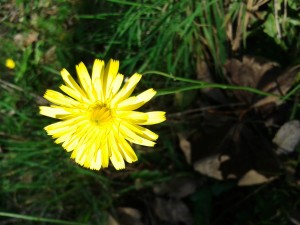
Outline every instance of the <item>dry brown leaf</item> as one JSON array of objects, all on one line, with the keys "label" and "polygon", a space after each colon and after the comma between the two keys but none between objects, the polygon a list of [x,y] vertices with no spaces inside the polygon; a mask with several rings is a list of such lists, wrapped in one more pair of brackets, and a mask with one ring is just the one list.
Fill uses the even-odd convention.
[{"label": "dry brown leaf", "polygon": [[[245,175],[249,170],[264,171],[263,175],[272,174],[276,175],[280,174],[280,166],[277,157],[272,149],[271,140],[267,137],[268,129],[262,124],[255,124],[246,122],[230,123],[225,120],[223,122],[217,119],[220,117],[211,117],[212,121],[218,121],[218,126],[212,126],[208,122],[210,117],[206,117],[207,126],[203,126],[201,135],[192,136],[190,139],[192,150],[192,157],[194,169],[202,174],[219,180],[232,179],[239,179],[245,176]],[[196,159],[194,152],[201,152],[202,155],[197,155]],[[198,132],[192,133],[197,135]]]},{"label": "dry brown leaf", "polygon": [[277,106],[282,104],[283,102],[284,101],[280,100],[280,98],[276,96],[267,96],[258,101],[254,104],[253,105],[252,107],[254,108],[258,108],[264,106],[265,106],[272,103],[276,104]]},{"label": "dry brown leaf", "polygon": [[154,210],[159,219],[173,223],[177,223],[181,222],[181,224],[189,225],[193,225],[193,221],[192,216],[188,208],[182,201],[178,200],[170,199],[171,200],[166,200],[162,198],[156,198],[155,201],[154,206]]},{"label": "dry brown leaf", "polygon": [[47,64],[52,62],[55,61],[56,57],[56,46],[53,46],[47,50],[43,57],[43,63]]},{"label": "dry brown leaf", "polygon": [[[272,82],[276,77],[273,73],[272,76],[266,76],[266,74],[276,70],[280,67],[277,63],[268,61],[262,58],[246,56],[244,56],[242,60],[234,59],[228,60],[225,65],[225,74],[229,82],[234,85],[251,87],[254,88],[262,89],[266,83]],[[253,99],[253,93],[249,92],[242,91],[236,90],[238,91],[233,91],[238,99],[243,102],[250,103]]]},{"label": "dry brown leaf", "polygon": [[164,183],[154,186],[153,190],[155,194],[160,195],[166,195],[173,198],[180,199],[188,196],[194,193],[197,185],[195,180],[193,178],[181,177],[176,177],[174,179]]},{"label": "dry brown leaf", "polygon": [[205,158],[195,162],[194,165],[194,170],[208,176],[219,180],[223,180],[222,172],[220,171],[220,167],[221,163],[230,159],[230,157],[228,156],[222,156],[221,158],[220,154],[216,154]]},{"label": "dry brown leaf", "polygon": [[271,181],[275,179],[275,177],[269,177],[269,178],[259,173],[255,170],[250,170],[242,176],[239,180],[238,182],[238,186],[245,186],[256,185],[266,183]]},{"label": "dry brown leaf", "polygon": [[179,139],[179,142],[180,148],[182,151],[188,164],[191,164],[191,145],[189,141],[187,139],[182,133],[178,133],[177,135]]},{"label": "dry brown leaf", "polygon": [[293,120],[287,122],[282,126],[280,128],[277,132],[273,140],[273,144],[274,142],[278,147],[275,152],[279,155],[281,154],[293,152],[296,146],[299,144],[300,140],[300,122],[297,120]]},{"label": "dry brown leaf", "polygon": [[291,67],[280,73],[278,73],[278,76],[274,76],[274,74],[269,74],[264,77],[265,79],[260,81],[259,85],[258,83],[258,88],[266,92],[272,93],[274,94],[278,94],[278,95],[287,93],[287,92],[295,82],[295,78],[300,71],[300,67],[298,64],[297,66]]},{"label": "dry brown leaf", "polygon": [[[213,77],[210,72],[209,67],[206,61],[198,56],[197,55],[196,63],[196,67],[197,79],[204,82],[210,83],[214,83]],[[204,94],[208,97],[218,102],[226,103],[226,99],[227,100],[220,89],[210,88],[202,88],[204,89],[200,89],[200,92]]]},{"label": "dry brown leaf", "polygon": [[254,94],[250,92],[242,91],[238,90],[232,92],[235,94],[236,98],[245,103],[252,104],[252,108],[258,108],[263,109],[262,106],[267,106],[271,104],[277,105],[281,105],[283,102],[278,96],[284,96],[291,88],[295,82],[295,78],[300,71],[300,66],[298,65],[287,69],[283,72],[278,63],[261,58],[257,57],[244,56],[242,60],[234,59],[228,60],[224,66],[225,70],[225,76],[228,80],[228,82],[234,85],[249,87],[255,88],[264,92],[276,95],[276,96],[263,96]]},{"label": "dry brown leaf", "polygon": [[113,216],[109,214],[108,217],[107,225],[120,225],[114,218]]},{"label": "dry brown leaf", "polygon": [[[258,85],[257,88],[262,90],[262,91],[274,94],[279,96],[283,96],[288,93],[288,92],[291,88],[295,82],[297,74],[300,72],[300,66],[298,65],[293,67],[292,67],[281,73],[273,78],[272,82],[266,82],[266,81],[262,79]],[[268,96],[264,98],[263,98],[255,103],[252,107],[258,107],[272,103],[274,103],[278,105],[282,104],[283,102],[279,97],[273,96]],[[268,75],[272,77],[272,74]]]},{"label": "dry brown leaf", "polygon": [[141,221],[142,217],[142,215],[140,211],[134,208],[126,207],[120,207],[116,210],[118,211],[119,219],[118,217],[120,223],[123,225],[143,225],[143,222]]},{"label": "dry brown leaf", "polygon": [[[260,19],[262,20],[259,15],[260,11],[258,10],[260,6],[269,2],[269,0],[262,0],[258,1],[248,0],[250,1],[245,1],[244,5],[242,0],[240,3],[241,3],[236,24],[233,24],[233,22],[230,18],[225,21],[226,27],[227,27],[226,32],[227,37],[231,44],[232,51],[236,51],[240,48],[241,42],[242,39],[248,26],[251,22],[253,20]],[[232,28],[234,25],[235,29]]]},{"label": "dry brown leaf", "polygon": [[[197,57],[197,63],[196,67],[197,73],[197,79],[208,83],[213,82],[212,77],[210,73],[209,68],[205,60],[204,60],[199,57]],[[206,89],[203,90],[206,91],[210,89],[208,88]]]},{"label": "dry brown leaf", "polygon": [[25,47],[25,48],[32,44],[32,43],[37,41],[38,39],[39,33],[38,33],[34,31],[30,31],[30,32],[25,34],[23,33],[16,34],[14,37],[14,41],[16,44],[18,46],[22,48]]}]

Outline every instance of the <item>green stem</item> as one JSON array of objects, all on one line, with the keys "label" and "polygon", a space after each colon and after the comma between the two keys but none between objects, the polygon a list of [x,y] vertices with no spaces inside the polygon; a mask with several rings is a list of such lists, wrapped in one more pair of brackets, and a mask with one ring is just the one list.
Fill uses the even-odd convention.
[{"label": "green stem", "polygon": [[[186,78],[178,77],[176,77],[172,75],[157,71],[147,71],[143,73],[144,75],[149,74],[155,74],[172,79],[175,81],[180,81],[188,83],[197,84],[189,87],[183,88],[179,88],[178,92],[179,91],[185,91],[194,89],[213,88],[231,90],[239,90],[246,91],[258,94],[264,96],[275,96],[279,98],[282,98],[287,99],[287,96],[284,97],[270,93],[265,92],[254,88],[244,86],[228,85],[213,83],[204,82]],[[160,94],[162,95],[175,93],[174,92],[168,91],[164,91],[164,94]],[[296,90],[296,87],[293,91],[293,94]],[[288,96],[288,98],[291,94],[291,92]],[[298,86],[297,90],[300,88]]]}]

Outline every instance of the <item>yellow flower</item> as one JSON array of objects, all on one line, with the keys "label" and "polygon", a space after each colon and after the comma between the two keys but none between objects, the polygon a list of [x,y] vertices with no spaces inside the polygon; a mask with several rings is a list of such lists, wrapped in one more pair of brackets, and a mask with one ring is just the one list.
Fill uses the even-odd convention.
[{"label": "yellow flower", "polygon": [[10,69],[14,69],[15,67],[15,63],[13,59],[9,58],[7,59],[6,60],[6,64],[5,62],[6,67]]},{"label": "yellow flower", "polygon": [[165,121],[165,112],[160,111],[144,112],[135,111],[151,99],[157,92],[151,88],[135,96],[130,96],[143,75],[136,73],[130,77],[122,87],[124,76],[118,72],[119,66],[119,61],[112,60],[105,66],[104,61],[96,59],[93,66],[91,78],[86,67],[82,62],[76,67],[79,83],[78,85],[65,68],[61,72],[65,85],[60,85],[60,89],[68,95],[68,96],[52,90],[47,90],[44,97],[55,105],[48,106],[40,106],[40,114],[50,117],[62,120],[45,127],[46,132],[56,139],[55,142],[62,145],[68,152],[72,152],[71,157],[79,164],[90,169],[97,170],[108,167],[109,159],[117,170],[126,168],[124,160],[129,163],[137,161],[137,157],[131,146],[128,142],[146,146],[154,146],[158,135],[140,125],[156,124]]}]

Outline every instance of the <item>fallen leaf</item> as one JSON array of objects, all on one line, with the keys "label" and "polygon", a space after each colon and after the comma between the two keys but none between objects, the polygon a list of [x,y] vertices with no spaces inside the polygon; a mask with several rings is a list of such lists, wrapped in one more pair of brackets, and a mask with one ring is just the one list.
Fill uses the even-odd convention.
[{"label": "fallen leaf", "polygon": [[205,158],[201,160],[197,161],[193,164],[194,168],[195,171],[199,172],[204,175],[220,180],[223,180],[222,172],[220,170],[220,166],[221,162],[220,158],[220,154],[216,154],[218,155],[213,155]]},{"label": "fallen leaf", "polygon": [[56,57],[56,46],[53,46],[49,48],[46,52],[43,57],[43,63],[47,64],[52,62],[55,61]]},{"label": "fallen leaf", "polygon": [[[210,83],[214,83],[213,77],[211,73],[210,72],[209,67],[206,61],[200,57],[198,55],[196,58],[196,67],[197,79],[204,82]],[[200,89],[200,92],[205,95],[205,96],[218,102],[226,103],[227,100],[224,95],[220,89],[212,88],[202,88],[204,89]]]},{"label": "fallen leaf", "polygon": [[188,196],[194,193],[196,189],[197,185],[195,179],[186,177],[177,177],[167,182],[154,186],[153,190],[155,194],[160,195],[167,195],[168,197],[172,197],[178,199],[180,199]]},{"label": "fallen leaf", "polygon": [[114,218],[113,216],[109,214],[108,217],[107,225],[120,225]]},{"label": "fallen leaf", "polygon": [[188,225],[192,225],[193,223],[193,219],[191,214],[188,208],[182,201],[173,199],[167,200],[166,200],[162,198],[156,198],[155,201],[154,206],[154,210],[159,219],[164,220],[162,221],[167,221],[173,224],[173,223],[177,223],[181,222],[181,224]]},{"label": "fallen leaf", "polygon": [[238,186],[245,186],[256,185],[269,182],[275,179],[275,177],[269,177],[269,178],[259,173],[255,170],[250,170],[240,178],[238,182]]},{"label": "fallen leaf", "polygon": [[128,207],[121,207],[117,208],[118,215],[118,219],[121,224],[124,225],[143,225],[143,224],[142,220],[141,222],[142,216],[141,212],[137,209]]},{"label": "fallen leaf", "polygon": [[263,20],[260,15],[260,7],[268,2],[268,0],[264,0],[266,1],[245,1],[243,5],[239,8],[237,16],[237,19],[232,21],[229,17],[225,23],[227,28],[226,30],[226,34],[229,41],[230,39],[231,47],[232,51],[237,52],[240,48],[242,41],[245,37],[245,32],[248,28],[249,24],[257,22],[257,20]]},{"label": "fallen leaf", "polygon": [[268,129],[262,124],[254,124],[245,122],[237,125],[233,128],[232,141],[228,148],[224,150],[223,154],[230,156],[230,159],[225,161],[221,163],[220,169],[224,178],[234,175],[239,179],[245,176],[248,172],[252,170],[259,171],[263,171],[262,175],[268,177],[268,174],[273,174],[273,176],[280,173],[281,169],[277,157],[274,153],[272,146],[271,141],[268,137]]},{"label": "fallen leaf", "polygon": [[14,37],[14,41],[16,45],[22,48],[26,48],[27,47],[38,40],[39,33],[38,33],[34,31],[30,31],[29,33],[20,33],[15,35]]},{"label": "fallen leaf", "polygon": [[188,164],[191,164],[191,145],[190,143],[182,133],[178,133],[177,135],[179,139],[179,142],[180,148],[182,151]]},{"label": "fallen leaf", "polygon": [[294,84],[296,80],[296,78],[300,71],[300,66],[298,65],[293,67],[292,67],[282,72],[279,71],[274,73],[269,73],[267,74],[262,78],[257,86],[257,88],[265,92],[271,93],[276,95],[278,95],[276,96],[268,96],[256,101],[253,107],[259,107],[272,103],[279,105],[285,102],[281,100],[278,96],[283,96],[286,95],[291,88]]},{"label": "fallen leaf", "polygon": [[[258,87],[261,80],[269,82],[273,82],[276,77],[273,72],[278,70],[279,66],[277,63],[265,60],[265,59],[257,57],[244,56],[242,61],[235,59],[231,59],[226,62],[225,66],[225,75],[230,83],[234,85],[250,87],[254,88],[263,89]],[[233,92],[240,101],[247,103],[251,103],[253,100],[254,94],[250,92],[242,91],[238,90]],[[269,73],[274,75],[271,77],[267,76],[268,79],[262,79]]]},{"label": "fallen leaf", "polygon": [[300,121],[296,120],[292,120],[287,122],[282,126],[280,128],[277,132],[273,140],[273,143],[277,145],[276,154],[281,155],[281,154],[290,153],[294,151],[295,147],[299,144],[300,140]]},{"label": "fallen leaf", "polygon": [[[205,175],[219,180],[234,179],[241,179],[249,170],[264,171],[261,176],[266,176],[269,180],[269,173],[276,177],[276,174],[280,174],[280,165],[276,155],[273,151],[271,141],[268,135],[269,130],[265,126],[263,123],[250,123],[253,119],[252,115],[245,117],[245,121],[229,121],[217,115],[213,117],[207,117],[206,116],[201,128],[202,132],[194,132],[188,140],[190,140],[192,152],[192,160],[195,171]],[[215,121],[215,124],[211,124],[210,120]]]},{"label": "fallen leaf", "polygon": [[293,225],[300,225],[300,211],[297,209],[295,209],[294,212],[293,211],[291,215],[288,215],[289,220],[290,220]]}]

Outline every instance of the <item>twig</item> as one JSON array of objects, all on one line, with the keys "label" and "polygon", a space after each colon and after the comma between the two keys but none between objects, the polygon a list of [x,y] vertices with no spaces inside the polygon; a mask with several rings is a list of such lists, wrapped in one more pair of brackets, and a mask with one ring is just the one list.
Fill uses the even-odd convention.
[{"label": "twig", "polygon": [[240,106],[246,105],[243,103],[233,103],[231,104],[225,104],[214,106],[201,107],[199,108],[188,110],[181,112],[174,113],[168,114],[169,119],[170,118],[175,117],[181,117],[181,116],[189,114],[194,113],[205,111],[213,109],[217,109],[225,107]]},{"label": "twig", "polygon": [[280,26],[278,19],[278,6],[277,8],[278,4],[278,0],[274,0],[274,9],[275,23],[278,34],[277,35],[277,36],[280,40],[282,36]]}]

